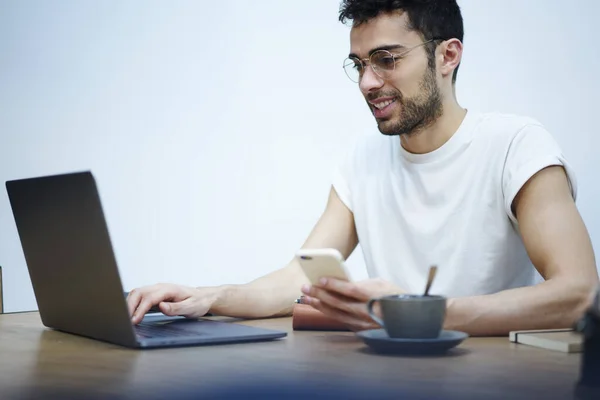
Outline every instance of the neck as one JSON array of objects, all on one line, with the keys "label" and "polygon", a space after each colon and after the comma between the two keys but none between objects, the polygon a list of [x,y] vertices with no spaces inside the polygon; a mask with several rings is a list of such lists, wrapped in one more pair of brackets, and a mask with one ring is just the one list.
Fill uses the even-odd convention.
[{"label": "neck", "polygon": [[443,114],[431,125],[409,135],[400,135],[401,146],[409,152],[416,154],[423,154],[431,152],[439,148],[451,138],[458,129],[466,114],[466,109],[463,109],[454,99],[450,99],[443,103]]}]

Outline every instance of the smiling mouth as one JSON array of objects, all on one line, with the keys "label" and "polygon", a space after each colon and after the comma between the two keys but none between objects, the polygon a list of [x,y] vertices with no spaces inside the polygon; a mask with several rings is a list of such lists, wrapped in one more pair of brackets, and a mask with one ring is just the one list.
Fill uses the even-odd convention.
[{"label": "smiling mouth", "polygon": [[395,102],[395,100],[389,100],[375,104],[373,103],[371,103],[373,107],[379,110],[381,110],[385,108],[391,104]]}]

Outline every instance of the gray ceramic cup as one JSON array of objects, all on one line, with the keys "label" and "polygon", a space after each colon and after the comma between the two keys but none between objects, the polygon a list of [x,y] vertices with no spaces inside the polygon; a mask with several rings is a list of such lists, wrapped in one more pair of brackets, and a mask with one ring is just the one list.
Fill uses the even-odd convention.
[{"label": "gray ceramic cup", "polygon": [[[367,309],[372,319],[384,328],[390,338],[400,338],[423,339],[435,338],[439,336],[443,328],[446,312],[446,298],[442,296],[428,295],[429,296],[417,295],[391,295],[382,297],[370,299],[367,304]],[[373,308],[378,301],[380,305],[382,318],[380,318],[374,313]]]}]

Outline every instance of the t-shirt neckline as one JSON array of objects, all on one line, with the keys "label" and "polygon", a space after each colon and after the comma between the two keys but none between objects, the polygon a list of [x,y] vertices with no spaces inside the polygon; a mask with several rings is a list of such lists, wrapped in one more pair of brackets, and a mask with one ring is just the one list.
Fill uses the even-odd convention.
[{"label": "t-shirt neckline", "polygon": [[408,161],[415,164],[423,164],[438,161],[453,153],[455,151],[460,148],[462,144],[466,142],[466,137],[472,130],[476,120],[474,112],[467,110],[466,114],[456,132],[440,147],[428,153],[420,154],[412,153],[406,150],[401,144],[399,138],[397,141],[400,155]]}]

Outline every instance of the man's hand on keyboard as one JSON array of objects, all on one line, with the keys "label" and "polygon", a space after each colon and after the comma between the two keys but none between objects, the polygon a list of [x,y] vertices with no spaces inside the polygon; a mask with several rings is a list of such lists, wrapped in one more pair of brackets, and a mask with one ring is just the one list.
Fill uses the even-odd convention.
[{"label": "man's hand on keyboard", "polygon": [[169,316],[182,316],[190,318],[198,318],[204,316],[208,311],[214,302],[216,297],[216,290],[213,288],[198,288],[180,285],[163,283],[139,288],[130,291],[127,297],[128,310],[134,324],[140,323],[147,312],[154,306],[158,306],[161,312]]}]

